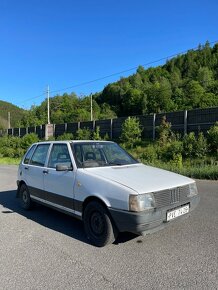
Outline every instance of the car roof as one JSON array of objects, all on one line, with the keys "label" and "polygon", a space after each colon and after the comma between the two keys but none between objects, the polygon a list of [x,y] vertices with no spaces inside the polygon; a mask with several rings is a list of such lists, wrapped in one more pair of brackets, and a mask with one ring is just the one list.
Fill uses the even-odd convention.
[{"label": "car roof", "polygon": [[60,143],[58,144],[62,143],[66,144],[67,143],[74,143],[72,144],[76,143],[74,144],[79,143],[97,143],[95,142],[100,143],[115,143],[112,141],[96,140],[62,140],[58,141],[41,141],[33,144],[49,144],[53,143],[51,144]]}]

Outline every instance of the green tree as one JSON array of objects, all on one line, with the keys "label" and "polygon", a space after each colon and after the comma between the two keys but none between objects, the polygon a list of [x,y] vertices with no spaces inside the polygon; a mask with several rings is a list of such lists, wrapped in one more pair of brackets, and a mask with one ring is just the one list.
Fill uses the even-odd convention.
[{"label": "green tree", "polygon": [[156,84],[151,85],[149,89],[147,90],[148,100],[148,111],[158,113],[172,111],[175,106],[172,99],[171,100],[172,93],[171,86],[168,80],[167,79],[163,79],[159,82],[154,83]]},{"label": "green tree", "polygon": [[142,131],[138,118],[134,117],[128,117],[124,122],[122,126],[121,140],[127,147],[132,148],[139,142],[141,141],[141,135]]},{"label": "green tree", "polygon": [[207,133],[207,137],[209,145],[210,151],[213,153],[217,153],[218,155],[218,122],[216,122],[215,125],[210,128]]},{"label": "green tree", "polygon": [[212,83],[213,79],[213,74],[212,70],[211,70],[207,67],[200,67],[198,71],[197,79],[199,82],[205,89]]},{"label": "green tree", "polygon": [[157,127],[157,131],[159,135],[158,142],[160,145],[164,145],[172,140],[173,136],[174,136],[172,131],[171,128],[171,123],[167,121],[166,116],[163,116],[160,126]]},{"label": "green tree", "polygon": [[98,125],[93,133],[93,140],[101,140],[102,139],[100,135],[100,128]]},{"label": "green tree", "polygon": [[186,104],[187,108],[199,108],[200,106],[201,101],[204,96],[205,92],[204,88],[200,85],[198,81],[195,81],[193,80],[189,82],[186,87]]},{"label": "green tree", "polygon": [[123,106],[124,110],[123,111],[125,116],[132,115],[139,115],[146,111],[147,99],[145,94],[143,94],[143,92],[138,89],[134,88],[130,88],[125,94],[123,97]]}]

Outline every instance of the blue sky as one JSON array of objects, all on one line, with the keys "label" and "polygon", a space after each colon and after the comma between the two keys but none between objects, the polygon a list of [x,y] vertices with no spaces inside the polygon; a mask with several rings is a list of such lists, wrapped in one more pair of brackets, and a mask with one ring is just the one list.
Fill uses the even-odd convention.
[{"label": "blue sky", "polygon": [[39,105],[45,98],[44,93],[48,84],[53,91],[73,86],[73,88],[60,91],[60,94],[72,91],[81,96],[100,91],[109,83],[117,80],[122,76],[127,76],[135,72],[134,70],[85,85],[77,86],[76,85],[145,64],[198,46],[199,43],[203,44],[207,41],[218,41],[218,0],[167,1],[155,0],[151,1],[141,0],[130,1],[126,0],[94,1],[52,0],[0,0],[0,100],[11,102],[23,108],[28,108],[34,104]]}]

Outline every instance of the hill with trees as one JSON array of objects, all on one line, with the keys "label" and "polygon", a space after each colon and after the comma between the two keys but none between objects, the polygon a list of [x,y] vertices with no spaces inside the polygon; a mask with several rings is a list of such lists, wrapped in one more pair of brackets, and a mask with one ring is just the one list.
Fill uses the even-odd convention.
[{"label": "hill with trees", "polygon": [[24,115],[24,110],[8,102],[2,101],[0,99],[0,129],[6,129],[8,126],[8,112],[10,112],[11,118],[11,127],[13,127],[17,125],[22,119]]},{"label": "hill with trees", "polygon": [[[139,66],[135,74],[125,78],[121,78],[119,81],[109,84],[100,92],[93,95],[93,117],[95,120],[126,116],[155,113],[174,111],[197,108],[204,108],[218,106],[218,43],[211,47],[207,41],[205,45],[199,45],[198,50],[190,50],[185,54],[179,55],[169,60],[163,65],[146,69],[142,66]],[[90,120],[90,96],[79,97],[74,93],[69,94],[65,93],[62,95],[56,95],[50,99],[51,119],[51,123],[57,124],[71,122],[85,121]],[[29,110],[25,111],[8,103],[0,101],[0,123],[4,128],[7,123],[7,112],[10,111],[12,116],[12,126],[33,126],[47,123],[47,101],[45,100],[38,106],[34,106]]]},{"label": "hill with trees", "polygon": [[126,78],[122,78],[117,82],[107,85],[102,92],[96,95],[96,102],[100,104],[108,103],[118,116],[136,115],[140,114],[155,113],[174,111],[196,108],[202,108],[218,106],[218,43],[211,48],[208,42],[203,46],[199,45],[198,50],[191,50],[184,54],[167,61],[165,65],[146,69],[141,66],[138,67],[136,73]]},{"label": "hill with trees", "polygon": [[[65,93],[62,95],[57,95],[51,98],[50,99],[50,115],[51,123],[58,124],[74,122],[85,121],[90,120],[90,96],[79,97],[73,93],[69,94]],[[47,99],[41,103],[41,106],[33,106],[30,110],[25,112],[20,125],[27,127],[28,126],[34,126],[47,123]],[[93,119],[100,119],[115,118],[116,114],[112,111],[109,105],[105,103],[100,105],[93,99]]]}]

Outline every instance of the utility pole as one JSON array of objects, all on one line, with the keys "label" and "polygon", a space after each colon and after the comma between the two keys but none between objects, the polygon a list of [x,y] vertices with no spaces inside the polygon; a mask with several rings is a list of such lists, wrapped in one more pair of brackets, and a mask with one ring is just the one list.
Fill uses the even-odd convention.
[{"label": "utility pole", "polygon": [[48,124],[50,124],[50,109],[49,94],[49,85],[47,88],[47,116]]},{"label": "utility pole", "polygon": [[10,112],[8,112],[8,129],[12,128],[11,127],[11,123],[10,118],[11,120]]},{"label": "utility pole", "polygon": [[92,97],[92,92],[90,96],[91,100],[91,121],[93,121],[93,110]]}]

